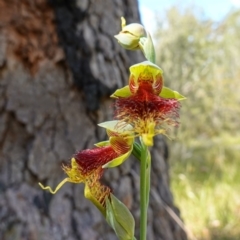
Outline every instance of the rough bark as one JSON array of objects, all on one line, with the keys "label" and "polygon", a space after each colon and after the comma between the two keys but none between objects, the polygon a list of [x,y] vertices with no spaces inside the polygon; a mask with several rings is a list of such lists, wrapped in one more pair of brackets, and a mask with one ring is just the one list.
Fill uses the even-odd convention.
[{"label": "rough bark", "polygon": [[[120,28],[120,17],[125,16],[129,23],[139,21],[137,0],[50,0],[0,0],[0,197],[0,240],[65,240],[114,240],[116,237],[95,207],[83,197],[83,185],[66,184],[55,196],[40,189],[38,185],[38,181],[54,187],[65,176],[60,165],[67,161],[75,151],[92,147],[94,143],[105,139],[105,133],[95,124],[112,118],[111,101],[108,96],[117,88],[125,85],[129,75],[128,66],[144,59],[140,52],[128,52],[119,47],[113,36]],[[172,194],[169,189],[167,154],[167,147],[162,137],[158,137],[153,151],[152,191],[149,212],[148,240],[185,240],[186,235],[174,218],[169,209],[179,215],[173,204]],[[116,196],[128,206],[136,218],[136,236],[139,231],[139,166],[133,157],[118,168],[107,170],[103,179],[113,190]]]}]

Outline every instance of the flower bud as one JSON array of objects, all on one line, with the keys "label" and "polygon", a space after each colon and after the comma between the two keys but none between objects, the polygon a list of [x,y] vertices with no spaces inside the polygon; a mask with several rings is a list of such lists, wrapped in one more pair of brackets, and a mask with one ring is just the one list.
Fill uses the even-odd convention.
[{"label": "flower bud", "polygon": [[118,41],[121,46],[128,50],[136,50],[140,49],[139,44],[140,39],[143,37],[147,37],[147,34],[144,28],[141,24],[135,23],[131,23],[133,24],[126,25],[126,21],[123,17],[121,18],[122,24],[122,30],[119,34],[114,36]]}]

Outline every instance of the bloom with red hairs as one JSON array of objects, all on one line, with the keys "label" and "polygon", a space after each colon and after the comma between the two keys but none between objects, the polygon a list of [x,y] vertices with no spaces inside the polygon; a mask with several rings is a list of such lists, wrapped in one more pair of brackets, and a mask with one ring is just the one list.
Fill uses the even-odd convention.
[{"label": "bloom with red hairs", "polygon": [[179,100],[185,99],[182,95],[163,86],[162,70],[156,65],[146,60],[145,62],[131,66],[130,71],[129,85],[116,91],[111,97],[117,98],[114,105],[115,107],[115,118],[120,121],[119,126],[126,124],[131,125],[134,132],[137,136],[141,136],[144,142],[148,146],[153,146],[153,136],[161,133],[166,134],[167,127],[170,125],[177,126],[178,124],[179,111],[180,105]]},{"label": "bloom with red hairs", "polygon": [[[108,126],[107,133],[109,137],[109,141],[106,141],[98,143],[95,148],[91,149],[82,150],[73,155],[71,160],[71,164],[62,166],[64,171],[69,176],[59,183],[54,192],[49,186],[45,187],[40,183],[39,183],[42,188],[48,190],[54,194],[67,182],[78,183],[84,183],[85,187],[84,194],[86,198],[92,201],[101,212],[105,215],[105,204],[106,198],[110,196],[111,189],[100,182],[100,179],[103,174],[103,168],[114,167],[119,165],[126,160],[131,153],[133,146],[133,137],[131,137],[126,133],[122,132],[122,133],[111,131]],[[104,124],[101,126],[105,127]]]}]

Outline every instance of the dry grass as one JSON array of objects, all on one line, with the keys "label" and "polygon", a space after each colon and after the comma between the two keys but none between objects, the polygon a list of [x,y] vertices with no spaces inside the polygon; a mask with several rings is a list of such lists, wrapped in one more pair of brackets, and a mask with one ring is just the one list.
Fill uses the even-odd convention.
[{"label": "dry grass", "polygon": [[[240,159],[240,138],[236,139],[228,138],[225,135],[223,138],[215,141],[210,139],[202,142],[190,142],[184,145],[184,150],[180,143],[176,143],[172,145],[171,168],[171,172],[172,188],[175,198],[176,203],[181,210],[182,216],[185,222],[186,226],[198,240],[240,240],[240,165],[237,159]],[[236,144],[225,144],[233,141]]]}]

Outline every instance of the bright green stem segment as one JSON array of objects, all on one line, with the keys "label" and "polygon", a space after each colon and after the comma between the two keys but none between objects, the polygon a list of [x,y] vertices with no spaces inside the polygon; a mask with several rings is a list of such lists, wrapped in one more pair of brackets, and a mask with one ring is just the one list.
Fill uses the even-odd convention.
[{"label": "bright green stem segment", "polygon": [[149,202],[150,188],[150,182],[151,166],[151,156],[149,151],[146,152],[148,152],[147,163],[147,168],[146,172],[147,170],[146,177],[146,183],[147,187],[146,192],[146,205],[148,209]]},{"label": "bright green stem segment", "polygon": [[148,32],[147,34],[147,38],[145,37],[141,38],[139,44],[140,48],[142,51],[147,60],[155,64],[156,60],[155,54],[155,50],[153,42],[150,34]]},{"label": "bright green stem segment", "polygon": [[150,164],[148,164],[148,160],[150,160],[150,159],[147,146],[141,141],[142,148],[141,149],[141,157],[140,176],[140,212],[141,210],[140,219],[140,240],[146,240],[147,230],[147,216],[148,204],[149,194],[150,176],[150,172],[149,167],[150,169]]}]

